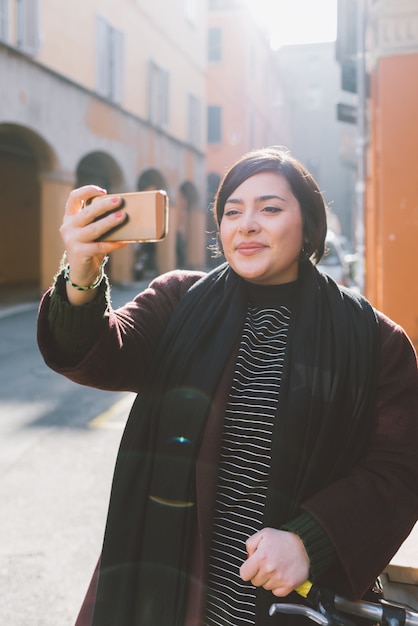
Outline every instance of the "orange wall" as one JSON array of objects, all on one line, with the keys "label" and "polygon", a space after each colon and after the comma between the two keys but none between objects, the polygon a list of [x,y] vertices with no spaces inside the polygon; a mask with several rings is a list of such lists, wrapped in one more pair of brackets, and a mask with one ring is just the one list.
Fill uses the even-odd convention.
[{"label": "orange wall", "polygon": [[[123,33],[123,108],[146,120],[148,116],[148,62],[152,59],[170,75],[169,128],[164,129],[181,141],[188,141],[187,115],[188,95],[192,94],[203,104],[206,98],[207,24],[207,0],[198,0],[199,9],[194,21],[187,18],[184,0],[100,0],[73,0],[69,2],[58,2],[54,0],[42,0],[40,14],[41,44],[35,56],[35,60],[88,89],[95,90],[97,85],[96,59],[97,55],[97,17],[101,16],[114,28]],[[199,148],[204,149],[205,133],[203,109]]]},{"label": "orange wall", "polygon": [[1,220],[0,237],[0,283],[36,282],[39,274],[40,255],[39,238],[40,226],[39,203],[39,185],[36,165],[33,161],[21,159],[10,155],[4,156],[0,155],[0,187],[2,196],[0,204],[0,216]]},{"label": "orange wall", "polygon": [[417,119],[418,105],[418,53],[381,58],[376,66],[372,79],[371,118],[371,146],[369,158],[369,177],[366,214],[366,295],[374,305],[404,327],[414,343],[418,348],[418,123]]},{"label": "orange wall", "polygon": [[209,11],[209,26],[221,28],[221,44],[222,56],[220,62],[208,63],[208,105],[222,106],[221,135],[221,144],[208,144],[206,166],[207,174],[214,173],[220,176],[240,157],[249,150],[263,146],[280,143],[280,115],[275,104],[278,98],[278,80],[274,52],[270,49],[267,37],[255,23],[249,11],[243,8],[239,10]]}]

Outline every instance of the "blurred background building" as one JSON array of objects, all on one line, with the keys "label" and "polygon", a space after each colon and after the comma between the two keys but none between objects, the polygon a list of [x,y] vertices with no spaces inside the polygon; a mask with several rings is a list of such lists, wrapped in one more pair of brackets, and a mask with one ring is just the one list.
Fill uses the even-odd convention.
[{"label": "blurred background building", "polygon": [[404,326],[418,350],[418,259],[416,250],[418,238],[418,126],[417,122],[418,100],[418,4],[416,0],[382,0],[373,2],[369,9],[366,45],[366,71],[370,81],[370,96],[368,112],[366,155],[365,253],[366,265],[366,293],[375,305]]},{"label": "blurred background building", "polygon": [[[0,177],[2,226],[0,230],[0,285],[32,283],[43,289],[49,285],[62,253],[62,245],[58,232],[67,195],[74,186],[89,183],[101,185],[110,192],[134,191],[156,181],[167,189],[171,203],[169,237],[155,248],[159,272],[176,266],[176,233],[183,230],[185,240],[184,261],[189,267],[205,267],[206,178],[205,174],[206,104],[207,5],[205,0],[120,0],[116,2],[97,0],[74,0],[70,3],[51,0],[0,0]],[[128,246],[112,256],[110,270],[113,281],[131,280],[135,248]],[[179,225],[180,212],[184,222]]]},{"label": "blurred background building", "polygon": [[[362,266],[362,289],[374,305],[402,325],[418,349],[418,282],[416,277],[418,265],[415,249],[418,233],[418,127],[415,114],[418,109],[418,3],[414,0],[339,0],[338,32],[336,52],[341,68],[341,83],[349,98],[345,103],[347,116],[351,113],[356,126],[356,200],[353,210],[354,231],[353,238]],[[354,106],[346,103],[352,102],[352,93],[355,97]]]},{"label": "blurred background building", "polygon": [[[284,122],[283,98],[279,73],[267,30],[256,17],[251,5],[247,0],[209,0],[208,31],[208,68],[207,117],[208,131],[207,158],[206,167],[207,171],[208,205],[210,206],[219,183],[227,168],[246,152],[259,147],[287,142],[289,137]],[[209,214],[208,219],[208,233],[213,232],[213,223]]]},{"label": "blurred background building", "polygon": [[352,123],[341,123],[337,116],[337,104],[343,96],[340,84],[340,67],[337,61],[335,51],[335,42],[318,43],[283,46],[277,50],[277,60],[285,97],[287,118],[286,123],[290,137],[291,150],[308,168],[317,180],[329,208],[329,226],[337,234],[342,234],[351,240],[353,229],[353,208],[355,201],[354,195],[356,176],[355,143],[356,129]]},{"label": "blurred background building", "polygon": [[418,346],[418,286],[415,254],[418,220],[418,128],[415,119],[418,106],[418,5],[416,0],[338,0],[338,33],[336,42],[289,45],[271,49],[268,28],[257,18],[255,0],[74,0],[70,4],[49,0],[0,0],[0,215],[0,290],[17,285],[33,285],[39,292],[49,285],[63,251],[58,231],[67,194],[76,185],[95,182],[113,192],[165,187],[170,196],[170,230],[165,242],[141,247],[142,263],[138,271],[138,246],[128,246],[112,256],[110,270],[112,282],[132,281],[145,268],[156,274],[176,267],[205,268],[213,263],[207,249],[214,239],[209,207],[217,186],[227,167],[249,149],[275,144],[286,145],[314,174],[330,207],[330,227],[352,244],[357,252],[359,286],[373,304],[401,323]]}]

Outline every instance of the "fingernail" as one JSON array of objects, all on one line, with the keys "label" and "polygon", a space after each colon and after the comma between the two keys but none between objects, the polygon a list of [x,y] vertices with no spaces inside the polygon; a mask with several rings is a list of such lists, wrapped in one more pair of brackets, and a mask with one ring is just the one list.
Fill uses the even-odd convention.
[{"label": "fingernail", "polygon": [[116,218],[120,219],[124,214],[123,211],[119,211],[115,213]]},{"label": "fingernail", "polygon": [[111,199],[112,203],[116,203],[120,202],[120,198],[118,197],[114,197]]}]

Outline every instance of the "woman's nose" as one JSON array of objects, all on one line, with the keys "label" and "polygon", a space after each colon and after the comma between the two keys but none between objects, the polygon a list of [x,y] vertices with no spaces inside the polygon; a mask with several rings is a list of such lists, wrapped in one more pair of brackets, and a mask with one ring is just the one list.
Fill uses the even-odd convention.
[{"label": "woman's nose", "polygon": [[256,220],[256,215],[252,212],[246,212],[242,214],[242,218],[240,221],[240,228],[241,232],[248,233],[257,232],[260,228],[257,218]]}]

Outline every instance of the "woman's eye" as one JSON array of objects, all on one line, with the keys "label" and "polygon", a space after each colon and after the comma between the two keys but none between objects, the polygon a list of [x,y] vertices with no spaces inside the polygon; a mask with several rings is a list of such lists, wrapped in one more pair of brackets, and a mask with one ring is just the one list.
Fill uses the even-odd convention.
[{"label": "woman's eye", "polygon": [[226,209],[224,212],[224,216],[229,217],[230,217],[234,216],[238,214],[238,210],[236,209],[230,208],[232,209]]},{"label": "woman's eye", "polygon": [[278,207],[273,205],[266,205],[268,206],[264,206],[262,210],[265,212],[270,213],[277,213],[281,211],[282,210]]}]

